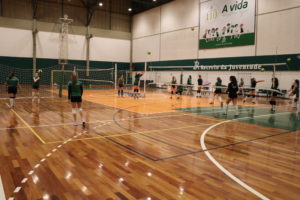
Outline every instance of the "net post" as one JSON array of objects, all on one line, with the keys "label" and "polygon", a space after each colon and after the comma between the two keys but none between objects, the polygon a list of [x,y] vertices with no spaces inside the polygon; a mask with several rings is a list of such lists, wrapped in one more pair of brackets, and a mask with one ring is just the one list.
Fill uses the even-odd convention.
[{"label": "net post", "polygon": [[144,96],[146,96],[146,79],[147,81],[146,76],[147,66],[147,62],[146,60],[144,67]]},{"label": "net post", "polygon": [[118,68],[117,70],[118,66],[117,68],[117,63],[115,63],[115,78],[114,76],[115,82],[115,91],[117,88],[117,74]]},{"label": "net post", "polygon": [[64,80],[64,64],[60,64],[63,65],[61,67],[62,73],[61,82],[59,86],[59,96],[61,99],[62,95],[62,92]]}]

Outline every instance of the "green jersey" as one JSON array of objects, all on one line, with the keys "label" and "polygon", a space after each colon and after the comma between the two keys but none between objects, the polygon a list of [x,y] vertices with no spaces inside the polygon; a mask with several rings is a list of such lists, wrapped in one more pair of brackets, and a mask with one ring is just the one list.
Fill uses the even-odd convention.
[{"label": "green jersey", "polygon": [[144,75],[142,74],[136,74],[135,77],[134,85],[138,85],[141,77]]},{"label": "green jersey", "polygon": [[74,85],[72,81],[69,81],[68,84],[68,94],[69,98],[72,97],[78,97],[82,96],[83,90],[82,83],[79,81],[77,81]]},{"label": "green jersey", "polygon": [[[215,86],[222,86],[222,82],[221,81],[217,81],[215,84]],[[216,91],[221,92],[223,90],[220,88],[216,87]]]},{"label": "green jersey", "polygon": [[[184,91],[183,90],[183,86],[181,85],[180,85],[177,87],[177,91],[180,92]],[[183,82],[183,74],[181,74],[180,79],[180,84],[182,84]]]},{"label": "green jersey", "polygon": [[174,85],[178,82],[176,80],[172,80],[171,84]]},{"label": "green jersey", "polygon": [[122,84],[123,85],[124,84],[124,80],[125,79],[121,78],[118,80],[118,84]]},{"label": "green jersey", "polygon": [[192,85],[192,78],[190,78],[192,77],[188,78],[187,83],[187,85]]},{"label": "green jersey", "polygon": [[15,77],[9,78],[7,79],[6,82],[9,88],[10,87],[17,87],[17,86],[19,83],[19,79],[18,78],[14,76]]},{"label": "green jersey", "polygon": [[33,87],[39,87],[40,83],[40,77],[38,76],[34,76],[33,79]]}]

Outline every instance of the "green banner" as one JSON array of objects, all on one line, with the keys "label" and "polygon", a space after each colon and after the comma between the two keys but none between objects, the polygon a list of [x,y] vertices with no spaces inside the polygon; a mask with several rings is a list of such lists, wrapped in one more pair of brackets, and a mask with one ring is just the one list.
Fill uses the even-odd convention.
[{"label": "green banner", "polygon": [[255,42],[255,34],[253,33],[247,33],[249,34],[244,34],[237,36],[227,36],[220,38],[202,39],[200,40],[199,45],[199,49],[217,48],[224,47],[240,46],[249,45],[253,45]]}]

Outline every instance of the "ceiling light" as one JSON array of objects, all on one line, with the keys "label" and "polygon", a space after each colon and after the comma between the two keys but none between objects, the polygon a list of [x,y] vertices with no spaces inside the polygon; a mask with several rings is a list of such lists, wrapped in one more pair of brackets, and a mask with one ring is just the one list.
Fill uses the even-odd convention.
[{"label": "ceiling light", "polygon": [[131,12],[132,10],[132,8],[128,8],[128,11]]},{"label": "ceiling light", "polygon": [[101,2],[99,2],[99,6],[102,7],[103,5],[103,3]]}]

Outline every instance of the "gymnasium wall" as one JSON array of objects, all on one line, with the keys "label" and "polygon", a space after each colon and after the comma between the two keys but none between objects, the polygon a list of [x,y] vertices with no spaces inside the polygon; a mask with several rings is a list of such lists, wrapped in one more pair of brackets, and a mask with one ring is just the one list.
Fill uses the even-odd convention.
[{"label": "gymnasium wall", "polygon": [[[22,21],[13,19],[1,18],[0,21],[0,42],[1,46],[0,51],[0,64],[20,68],[32,68],[33,42],[32,32],[30,29],[33,21],[27,20]],[[123,63],[128,70],[130,59],[130,33],[119,33],[115,31],[104,31],[94,28],[89,31],[95,36],[90,41],[90,58],[92,67],[111,67],[115,63]],[[51,23],[39,22],[37,27],[39,31],[37,35],[37,67],[40,68],[49,67],[58,63],[59,55],[59,25]],[[86,31],[84,27],[78,27],[74,26],[70,27],[69,44],[69,57],[70,63],[85,65],[86,55],[86,45],[87,45],[84,33]],[[11,24],[7,23],[8,21],[16,23]],[[15,25],[12,24],[19,24],[21,26]]]},{"label": "gymnasium wall", "polygon": [[[255,45],[247,46],[212,49],[198,50],[198,43],[199,39],[198,35],[200,19],[200,4],[206,2],[206,0],[175,0],[175,1],[137,15],[133,17],[132,33],[133,41],[133,60],[138,70],[142,68],[142,62],[166,62],[170,65],[177,66],[181,63],[188,60],[192,61],[199,60],[200,64],[211,58],[210,64],[214,64],[214,59],[221,58],[228,58],[224,64],[242,64],[247,63],[248,57],[252,58],[253,64],[261,63],[279,62],[278,56],[283,55],[294,56],[297,61],[293,60],[293,67],[280,72],[279,76],[282,89],[289,88],[293,78],[300,78],[300,61],[297,57],[300,52],[300,39],[299,35],[300,25],[299,21],[300,17],[300,1],[296,0],[289,0],[285,1],[279,0],[257,0],[256,17],[256,40]],[[200,73],[208,77],[208,81],[213,82],[220,73],[216,72],[200,72],[191,71],[186,73],[191,74],[195,77]],[[269,80],[271,77],[271,72],[250,72],[251,76],[255,76],[259,79]],[[161,76],[161,81],[170,81],[171,75],[165,72]],[[245,73],[244,72],[222,72],[222,74],[232,74]],[[266,61],[260,59],[264,56],[268,56]],[[194,84],[196,84],[196,78],[193,78]],[[291,70],[297,70],[294,72],[287,72]],[[226,83],[228,78],[224,77]],[[256,62],[256,58],[261,61]],[[151,52],[150,56],[147,52]]]}]

